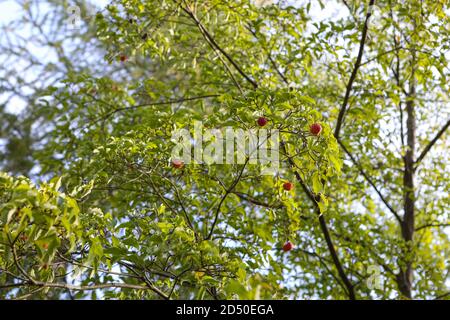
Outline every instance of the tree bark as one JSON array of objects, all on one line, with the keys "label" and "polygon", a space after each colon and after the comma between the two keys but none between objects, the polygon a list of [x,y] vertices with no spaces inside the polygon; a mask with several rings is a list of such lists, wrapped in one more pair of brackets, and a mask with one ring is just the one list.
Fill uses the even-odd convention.
[{"label": "tree bark", "polygon": [[411,253],[413,244],[415,225],[415,203],[414,180],[415,151],[416,137],[416,125],[415,104],[414,99],[416,92],[415,69],[416,58],[414,50],[412,50],[411,70],[411,74],[409,82],[409,92],[407,97],[406,108],[407,120],[406,124],[407,134],[407,150],[404,157],[404,174],[403,179],[404,201],[404,215],[401,227],[402,236],[407,246],[404,256],[404,260],[400,267],[400,271],[397,277],[397,281],[400,292],[407,298],[412,298],[412,282],[413,278],[412,257]]}]

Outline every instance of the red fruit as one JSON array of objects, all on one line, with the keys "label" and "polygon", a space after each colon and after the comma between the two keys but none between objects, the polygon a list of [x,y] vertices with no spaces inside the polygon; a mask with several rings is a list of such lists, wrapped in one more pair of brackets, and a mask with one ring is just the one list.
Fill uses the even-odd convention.
[{"label": "red fruit", "polygon": [[287,191],[291,191],[292,190],[294,186],[293,183],[289,182],[287,182],[283,184],[283,189]]},{"label": "red fruit", "polygon": [[310,126],[310,133],[316,136],[317,136],[321,133],[322,129],[322,127],[320,123],[315,123]]},{"label": "red fruit", "polygon": [[43,243],[42,246],[44,249],[48,249],[48,243]]},{"label": "red fruit", "polygon": [[123,62],[127,61],[128,57],[124,55],[121,55],[120,57],[120,61]]},{"label": "red fruit", "polygon": [[291,251],[289,250],[293,249],[294,246],[293,245],[290,241],[287,241],[283,246],[282,248],[284,252]]},{"label": "red fruit", "polygon": [[263,117],[259,117],[257,121],[258,125],[262,127],[266,125],[268,122],[267,118]]},{"label": "red fruit", "polygon": [[174,159],[173,161],[172,159],[172,166],[177,169],[179,169],[183,167],[184,166],[184,162],[183,161],[178,159]]}]

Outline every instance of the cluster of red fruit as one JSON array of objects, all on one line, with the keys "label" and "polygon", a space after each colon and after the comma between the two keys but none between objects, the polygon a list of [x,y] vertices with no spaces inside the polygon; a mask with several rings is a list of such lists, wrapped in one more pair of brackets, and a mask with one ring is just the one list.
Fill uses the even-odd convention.
[{"label": "cluster of red fruit", "polygon": [[[322,129],[322,127],[320,123],[315,123],[310,126],[310,133],[313,135],[317,136],[321,133]],[[182,160],[178,159],[173,159],[172,162],[172,166],[176,169],[180,169],[184,167],[184,163]],[[289,241],[287,241],[282,247],[283,252],[288,252],[294,248],[294,245]],[[257,120],[257,124],[261,127],[263,127],[268,123],[268,119],[264,117],[259,117]],[[291,182],[287,182],[283,183],[283,189],[286,191],[290,191],[294,188],[294,184]],[[122,58],[121,56],[121,62],[126,60],[126,56],[124,60],[122,60]]]},{"label": "cluster of red fruit", "polygon": [[[315,123],[310,126],[310,133],[313,135],[317,136],[321,133],[322,129],[322,127],[320,123]],[[287,241],[282,247],[283,252],[288,252],[294,248],[294,246],[291,241]],[[261,127],[263,127],[268,123],[268,119],[264,117],[259,117],[257,120],[257,124]],[[294,187],[293,183],[289,182],[285,182],[283,185],[283,189],[286,191],[291,191]]]},{"label": "cluster of red fruit", "polygon": [[[291,251],[289,250],[293,249],[293,244],[289,241],[288,241],[283,245],[282,249],[284,252]],[[289,182],[285,182],[283,185],[283,189],[287,191],[291,191],[294,187],[293,183]]]}]

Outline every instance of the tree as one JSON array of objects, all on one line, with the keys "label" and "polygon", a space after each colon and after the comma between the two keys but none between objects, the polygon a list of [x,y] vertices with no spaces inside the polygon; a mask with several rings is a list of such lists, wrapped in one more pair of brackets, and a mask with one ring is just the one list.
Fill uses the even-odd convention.
[{"label": "tree", "polygon": [[[73,41],[94,45],[103,57],[79,67],[75,65],[61,71],[64,78],[33,95],[33,116],[46,116],[42,126],[31,129],[46,134],[27,156],[38,172],[35,181],[50,181],[35,184],[5,166],[10,173],[1,175],[0,295],[7,298],[26,297],[42,298],[48,292],[59,298],[177,299],[272,298],[369,299],[373,298],[432,299],[448,298],[449,250],[449,182],[446,132],[450,124],[448,101],[449,4],[443,1],[342,1],[332,2],[312,1],[263,3],[244,0],[162,1],[116,0],[97,14],[89,30],[95,39],[77,34]],[[209,164],[207,157],[200,162],[173,166],[174,131],[184,129],[196,139],[194,125],[200,121],[209,129],[230,128],[247,132],[261,127],[279,132],[280,171],[264,175],[263,166],[244,156],[242,163]],[[317,20],[314,13],[337,10],[341,15]],[[286,253],[281,247],[289,239],[295,247]],[[322,128],[320,134],[309,128],[314,122]],[[294,185],[294,189],[282,187],[287,181]],[[34,117],[22,115],[31,124]],[[257,123],[259,116],[269,120]],[[75,51],[77,58],[86,52]]]}]

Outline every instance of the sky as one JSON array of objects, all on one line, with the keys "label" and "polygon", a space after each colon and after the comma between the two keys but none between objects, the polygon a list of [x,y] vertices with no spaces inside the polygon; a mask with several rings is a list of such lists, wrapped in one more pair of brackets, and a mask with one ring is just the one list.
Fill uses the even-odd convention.
[{"label": "sky", "polygon": [[[11,0],[0,0],[0,27],[1,27],[15,21],[13,19],[20,19],[23,14],[21,6],[19,3],[23,1]],[[25,107],[26,102],[18,97],[14,95],[6,106],[6,111],[12,113],[19,114]],[[28,48],[33,54],[43,60],[50,61],[53,59],[57,59],[53,52],[49,52],[45,49],[34,46],[30,43]],[[105,7],[110,1],[108,0],[90,0],[89,2],[101,9]],[[26,38],[29,34],[31,30],[19,30],[21,31],[13,30]],[[0,92],[0,104],[7,97],[5,93]],[[33,79],[33,67],[27,74],[28,79]],[[18,65],[16,69],[19,73],[21,71],[20,67],[24,68],[26,65]],[[24,93],[27,89],[23,87],[21,89]],[[2,69],[0,66],[0,77],[2,74]],[[70,12],[68,12],[68,20],[70,17]],[[0,33],[0,41],[2,41],[2,36]],[[45,10],[44,6],[43,10]]]},{"label": "sky", "polygon": [[[0,0],[0,24],[4,24],[2,23],[10,21],[16,16],[21,13],[20,12],[20,7],[16,0]],[[102,8],[106,6],[109,2],[109,0],[91,0],[90,2]]]}]

